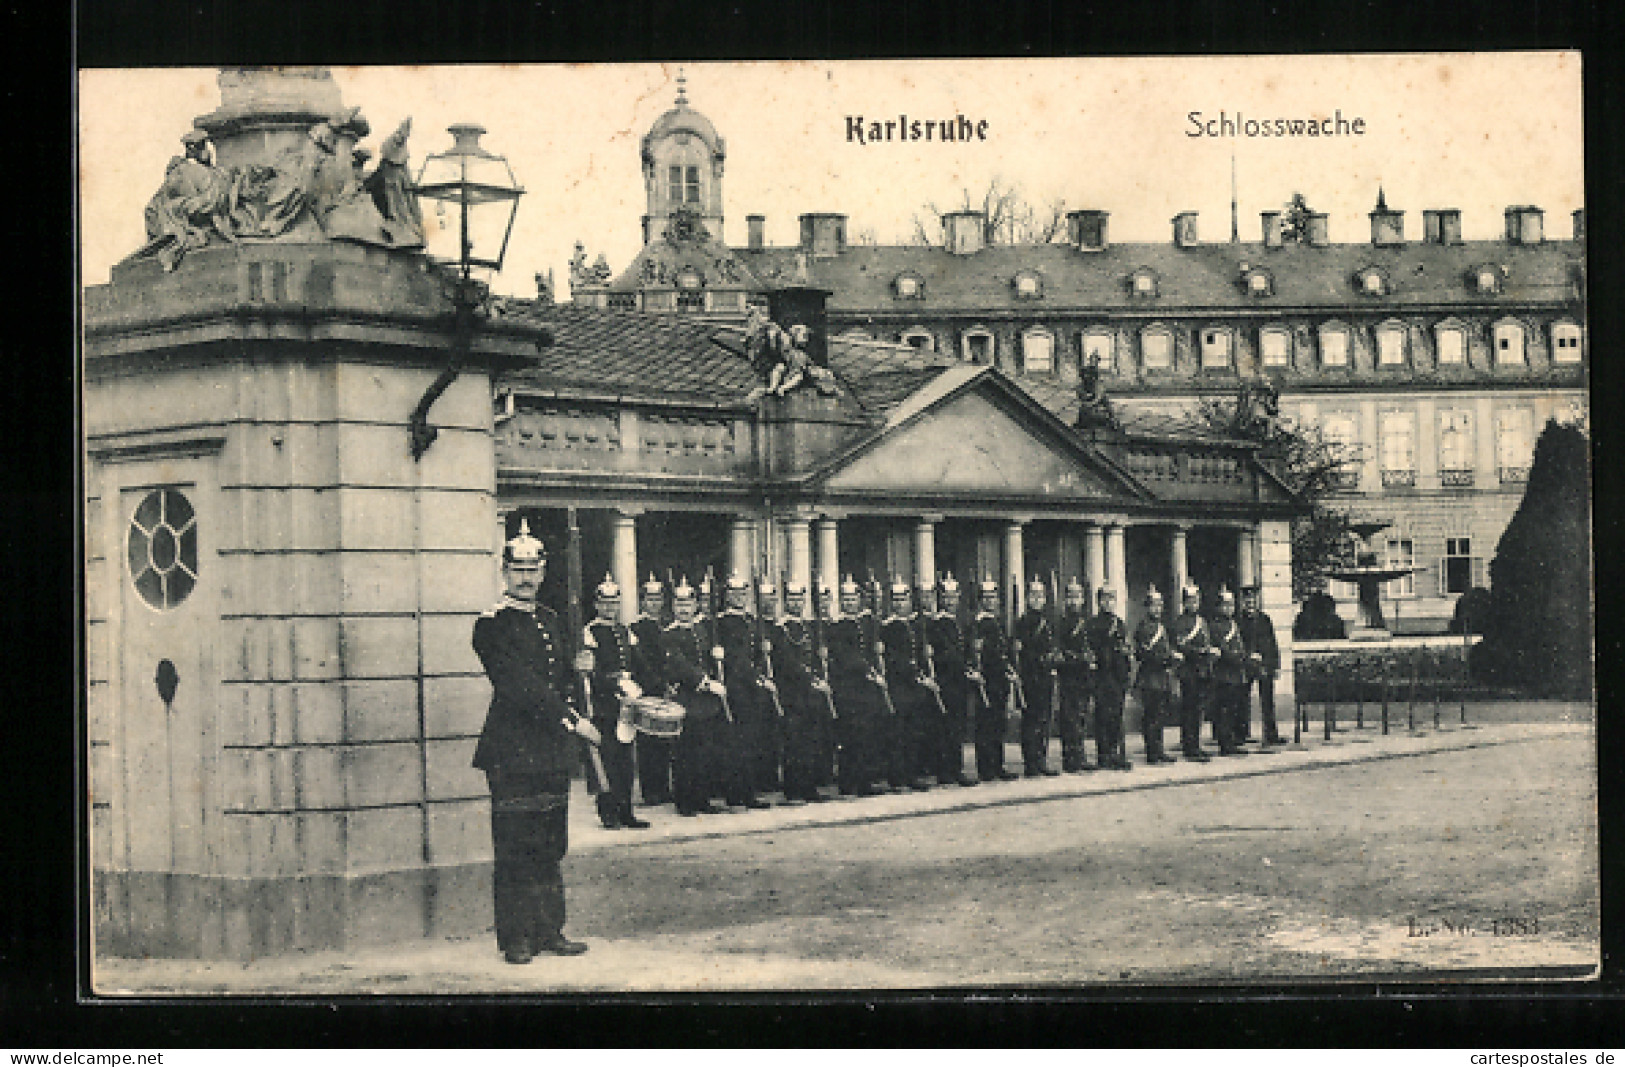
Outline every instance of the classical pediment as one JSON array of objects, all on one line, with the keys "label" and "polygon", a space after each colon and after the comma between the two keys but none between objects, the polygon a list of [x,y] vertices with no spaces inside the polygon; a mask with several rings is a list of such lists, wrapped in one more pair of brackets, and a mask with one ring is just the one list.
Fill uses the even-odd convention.
[{"label": "classical pediment", "polygon": [[945,373],[898,407],[878,431],[812,475],[811,483],[833,493],[897,494],[933,493],[966,499],[1023,497],[1038,500],[1139,500],[1144,493],[1044,410],[996,375],[981,368],[956,368]]}]

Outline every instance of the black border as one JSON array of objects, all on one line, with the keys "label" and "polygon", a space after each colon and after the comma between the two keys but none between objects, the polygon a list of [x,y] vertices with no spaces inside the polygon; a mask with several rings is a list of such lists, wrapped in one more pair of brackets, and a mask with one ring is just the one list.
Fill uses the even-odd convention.
[{"label": "black border", "polygon": [[[314,1045],[433,1046],[545,1045],[1064,1046],[1619,1046],[1622,982],[1618,912],[1622,811],[1618,774],[1600,778],[1605,971],[1602,984],[1481,987],[1397,996],[1372,985],[1139,991],[1100,993],[842,997],[811,1005],[748,996],[650,1004],[627,1000],[518,1002],[494,998],[165,1001],[84,1004],[74,955],[78,910],[73,906],[78,829],[71,805],[77,675],[78,535],[74,382],[61,372],[59,331],[78,305],[72,218],[73,170],[53,171],[24,148],[39,117],[63,132],[71,160],[74,66],[185,66],[248,62],[357,63],[1180,54],[1580,48],[1585,64],[1596,512],[1600,766],[1620,767],[1619,729],[1610,719],[1623,640],[1608,611],[1620,592],[1622,564],[1605,547],[1625,543],[1619,436],[1608,401],[1620,395],[1620,180],[1625,121],[1615,52],[1625,33],[1617,8],[1603,0],[1452,5],[1433,0],[1217,4],[1162,0],[1027,4],[904,1],[886,4],[784,3],[500,3],[493,0],[318,2],[311,0],[82,0],[67,26],[53,5],[13,5],[7,13],[11,39],[45,63],[12,66],[13,151],[26,171],[61,174],[40,191],[47,208],[9,211],[14,266],[43,248],[69,265],[40,308],[37,280],[12,292],[29,295],[18,319],[36,318],[40,344],[7,346],[11,391],[28,413],[25,452],[2,469],[7,575],[25,579],[6,607],[6,647],[17,659],[6,709],[9,763],[6,842],[12,846],[0,949],[0,1006],[10,1040],[26,1047]],[[50,45],[64,42],[68,63],[53,67]]]}]

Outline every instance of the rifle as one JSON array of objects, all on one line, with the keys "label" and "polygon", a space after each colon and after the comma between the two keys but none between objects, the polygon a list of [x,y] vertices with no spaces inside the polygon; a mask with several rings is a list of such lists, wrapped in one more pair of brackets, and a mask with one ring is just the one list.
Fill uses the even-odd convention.
[{"label": "rifle", "polygon": [[[577,509],[572,506],[567,509],[567,555],[566,566],[567,602],[567,626],[570,634],[584,636],[581,599],[581,543]],[[589,791],[596,795],[607,793],[610,789],[598,746],[582,738],[594,780],[588,784]],[[579,671],[577,696],[580,707],[591,710],[591,684],[588,672]],[[581,722],[584,717],[577,709],[569,708],[575,723]]]},{"label": "rifle", "polygon": [[[771,647],[771,641],[764,637],[765,630],[760,593],[760,583],[753,574],[751,581],[755,611],[753,619],[753,635],[756,653],[761,656],[764,676],[768,682],[773,683],[773,673]],[[777,715],[781,719],[786,716],[775,685],[762,687],[768,691]]]},{"label": "rifle", "polygon": [[934,654],[930,640],[927,617],[923,611],[918,612],[922,654],[926,662],[926,687],[932,694],[939,711],[946,721],[948,718],[948,713],[940,693],[940,687],[937,682],[934,661]]},{"label": "rifle", "polygon": [[[873,644],[875,666],[872,677],[880,689],[889,715],[896,716],[896,711],[885,675],[885,664],[883,647],[879,637],[878,614],[871,609],[871,619],[876,622],[876,640]],[[871,590],[871,603],[878,605],[880,592],[878,583],[870,569],[868,586]]]},{"label": "rifle", "polygon": [[831,720],[835,720],[839,718],[830,688],[829,659],[829,651],[825,643],[822,589],[816,593],[811,641],[819,660],[821,671],[822,691]]},{"label": "rifle", "polygon": [[704,581],[706,590],[707,612],[707,636],[711,643],[711,648],[703,649],[702,654],[712,659],[716,665],[716,681],[723,691],[718,695],[726,718],[730,725],[735,724],[726,692],[725,670],[723,660],[712,652],[717,647],[715,630],[716,606],[716,585],[712,566],[708,566]]},{"label": "rifle", "polygon": [[[1055,640],[1058,646],[1060,640],[1060,621],[1062,617],[1062,610],[1058,592],[1058,576],[1056,570],[1051,569],[1049,577],[1049,613],[1054,622]],[[1058,647],[1052,654],[1052,661],[1050,670],[1051,684],[1051,715],[1058,715],[1061,704],[1057,664],[1061,651]]]}]

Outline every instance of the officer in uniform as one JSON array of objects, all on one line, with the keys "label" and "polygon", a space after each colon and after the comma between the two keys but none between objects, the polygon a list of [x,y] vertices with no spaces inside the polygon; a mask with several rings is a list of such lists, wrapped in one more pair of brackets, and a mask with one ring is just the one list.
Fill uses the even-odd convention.
[{"label": "officer in uniform", "polygon": [[966,642],[958,619],[959,585],[950,572],[941,580],[937,591],[922,587],[920,605],[925,624],[928,675],[936,681],[944,712],[942,727],[936,737],[935,776],[939,784],[955,783],[961,786],[975,786],[979,781],[964,772],[963,748],[973,687],[967,675],[968,668]]},{"label": "officer in uniform", "polygon": [[889,698],[876,656],[879,647],[878,628],[871,613],[863,607],[860,589],[849,575],[841,584],[839,592],[840,616],[827,627],[826,635],[830,664],[830,682],[839,716],[837,730],[839,740],[838,781],[842,795],[865,796],[892,790],[877,786],[884,776],[881,753],[877,748],[877,734],[890,713]]},{"label": "officer in uniform", "polygon": [[1047,755],[1058,677],[1059,656],[1054,629],[1046,612],[1047,598],[1044,584],[1035,578],[1027,587],[1028,608],[1017,620],[1012,635],[1011,647],[1015,653],[1026,701],[1022,714],[1020,734],[1024,776],[1031,777],[1061,773],[1048,765]]},{"label": "officer in uniform", "polygon": [[967,675],[976,687],[977,705],[974,739],[978,774],[981,781],[1010,780],[1018,776],[1006,770],[1004,764],[1004,742],[1009,716],[1015,709],[1015,671],[1011,661],[1010,647],[998,615],[1000,594],[998,584],[989,578],[980,583],[980,609],[972,622],[971,633],[973,671]]},{"label": "officer in uniform", "polygon": [[[665,598],[664,586],[652,575],[642,587],[639,603],[640,615],[629,627],[632,639],[632,679],[646,695],[670,697],[665,680],[662,616]],[[674,739],[645,735],[637,738],[635,747],[638,776],[643,804],[662,805],[672,802],[671,766]]]},{"label": "officer in uniform", "polygon": [[781,773],[784,742],[788,713],[779,689],[774,651],[773,631],[780,616],[777,587],[764,577],[757,585],[755,612],[751,616],[756,626],[759,684],[763,691],[760,701],[763,716],[751,748],[751,780],[758,795],[779,791],[783,788]]},{"label": "officer in uniform", "polygon": [[699,618],[696,593],[685,576],[672,591],[673,621],[662,634],[664,677],[668,690],[685,709],[684,725],[674,745],[672,773],[673,797],[679,816],[714,814],[723,811],[711,803],[712,798],[730,788],[723,785],[722,773],[728,766],[724,760],[729,713],[726,702],[726,689],[717,677],[719,660],[708,622]]},{"label": "officer in uniform", "polygon": [[[527,964],[535,954],[579,955],[587,945],[564,938],[565,898],[560,862],[567,850],[567,808],[571,774],[579,756],[574,733],[594,744],[601,740],[598,731],[567,704],[572,670],[557,614],[534,601],[546,566],[543,548],[522,519],[519,535],[505,543],[503,555],[504,599],[475,623],[471,640],[492,687],[491,702],[472,763],[486,774],[491,796],[491,824],[494,859],[493,888],[496,938],[508,963]],[[589,668],[584,658],[576,667]]]},{"label": "officer in uniform", "polygon": [[1176,762],[1175,758],[1165,753],[1163,731],[1174,686],[1173,681],[1174,668],[1179,659],[1163,621],[1163,598],[1155,586],[1150,586],[1145,597],[1145,616],[1137,626],[1132,637],[1133,654],[1139,664],[1136,685],[1142,709],[1142,728],[1148,764]]},{"label": "officer in uniform", "polygon": [[585,629],[582,646],[593,654],[591,697],[594,727],[604,736],[601,749],[608,787],[596,797],[600,821],[606,829],[645,828],[650,824],[634,815],[632,803],[635,733],[629,722],[623,722],[622,702],[643,695],[632,677],[632,635],[618,620],[620,589],[608,575],[596,590],[595,605],[596,617]]},{"label": "officer in uniform", "polygon": [[1244,756],[1250,754],[1242,747],[1243,719],[1248,713],[1250,682],[1247,672],[1247,650],[1240,627],[1235,618],[1235,597],[1228,588],[1221,588],[1213,630],[1214,646],[1219,652],[1214,668],[1216,727],[1222,756]]},{"label": "officer in uniform", "polygon": [[721,665],[733,721],[727,758],[734,770],[724,773],[734,784],[727,801],[731,805],[756,809],[772,806],[759,798],[759,793],[778,788],[776,783],[761,782],[763,753],[767,746],[768,719],[774,714],[761,666],[759,642],[755,634],[756,620],[747,610],[751,586],[745,578],[735,575],[728,579],[725,588],[725,606],[714,621],[714,639],[722,651]]},{"label": "officer in uniform", "polygon": [[818,734],[819,745],[815,768],[815,783],[820,787],[835,787],[837,780],[837,769],[839,705],[835,697],[831,679],[831,657],[828,642],[829,628],[834,619],[836,605],[835,592],[829,586],[820,584],[816,591],[815,624],[813,628],[814,653],[816,660],[818,681],[823,692],[827,695],[826,706],[829,716]]},{"label": "officer in uniform", "polygon": [[1087,627],[1090,647],[1096,661],[1095,698],[1097,761],[1102,769],[1130,770],[1132,765],[1127,759],[1123,725],[1124,702],[1130,679],[1132,660],[1126,624],[1115,612],[1116,593],[1110,586],[1102,586],[1097,593],[1097,611]]},{"label": "officer in uniform", "polygon": [[1200,739],[1201,725],[1206,715],[1210,700],[1212,665],[1218,651],[1213,648],[1206,621],[1198,610],[1200,595],[1195,586],[1187,586],[1182,593],[1183,609],[1171,627],[1174,650],[1179,654],[1179,677],[1181,692],[1180,732],[1182,755],[1186,760],[1205,763],[1211,758],[1201,747]]},{"label": "officer in uniform", "polygon": [[828,729],[830,704],[827,683],[822,682],[812,627],[803,619],[806,603],[805,588],[793,580],[785,585],[785,615],[764,625],[764,632],[771,644],[771,655],[779,697],[785,712],[782,755],[785,802],[792,805],[824,800],[817,787],[819,755],[824,746],[821,734]]},{"label": "officer in uniform", "polygon": [[914,612],[911,591],[907,583],[900,580],[892,583],[890,590],[890,616],[881,628],[885,676],[897,717],[897,729],[888,758],[888,777],[895,786],[926,790],[932,785],[925,775],[935,773],[936,756],[934,738],[940,733],[941,725],[934,682],[927,679],[924,652],[925,638],[923,622]]},{"label": "officer in uniform", "polygon": [[1094,683],[1095,660],[1088,639],[1088,617],[1085,591],[1075,577],[1065,588],[1065,609],[1058,625],[1058,650],[1060,657],[1058,672],[1060,702],[1058,712],[1062,746],[1062,769],[1070,774],[1094,770],[1096,766],[1088,761],[1085,744],[1087,716]]},{"label": "officer in uniform", "polygon": [[1248,586],[1242,590],[1242,604],[1238,621],[1247,650],[1250,678],[1257,680],[1263,728],[1261,752],[1285,743],[1279,731],[1275,713],[1275,680],[1281,665],[1280,652],[1272,620],[1260,609],[1260,594],[1257,586]]}]

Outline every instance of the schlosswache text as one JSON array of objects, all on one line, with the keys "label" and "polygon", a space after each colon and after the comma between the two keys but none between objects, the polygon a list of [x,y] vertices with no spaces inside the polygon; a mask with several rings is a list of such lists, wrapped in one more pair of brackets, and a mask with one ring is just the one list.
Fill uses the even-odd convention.
[{"label": "schlosswache text", "polygon": [[1346,118],[1339,108],[1333,115],[1269,116],[1264,117],[1248,116],[1241,112],[1231,113],[1222,110],[1216,114],[1193,111],[1188,113],[1185,134],[1191,138],[1264,138],[1331,137],[1364,136],[1368,129],[1364,117]]},{"label": "schlosswache text", "polygon": [[846,142],[863,145],[887,142],[916,142],[959,143],[975,141],[986,142],[989,138],[989,123],[987,119],[974,120],[960,114],[944,119],[912,119],[906,114],[899,114],[895,119],[867,120],[861,115],[849,115],[845,117]]}]

